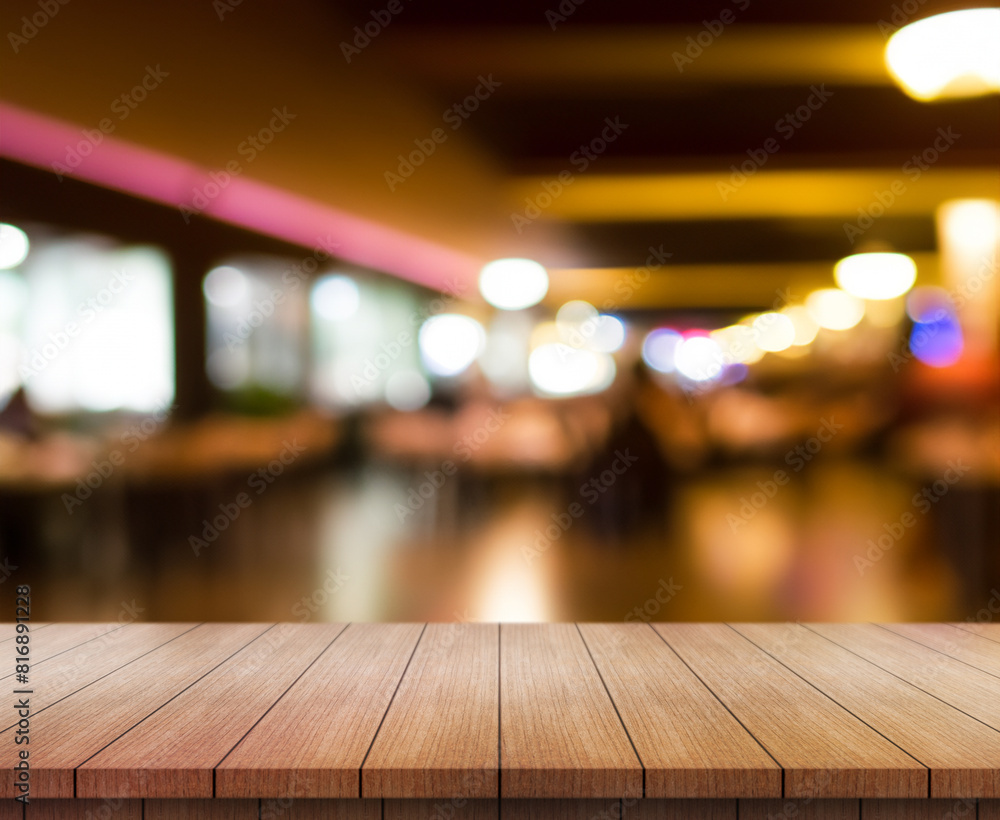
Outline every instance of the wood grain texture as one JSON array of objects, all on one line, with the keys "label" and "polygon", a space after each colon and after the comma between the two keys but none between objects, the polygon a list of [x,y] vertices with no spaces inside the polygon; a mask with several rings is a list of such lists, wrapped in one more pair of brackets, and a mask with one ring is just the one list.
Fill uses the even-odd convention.
[{"label": "wood grain texture", "polygon": [[872,624],[805,624],[807,628],[862,657],[868,661],[922,689],[1000,731],[1000,684],[995,677],[941,653],[932,651],[903,637]]},{"label": "wood grain texture", "polygon": [[418,624],[351,624],[216,768],[216,797],[360,797],[360,769],[424,627]]},{"label": "wood grain texture", "polygon": [[[23,820],[24,814],[24,810],[20,803],[10,800],[3,800],[0,804],[0,820]],[[139,818],[134,819],[139,820]]]},{"label": "wood grain texture", "polygon": [[978,801],[978,820],[1000,820],[1000,800],[987,800]]},{"label": "wood grain texture", "polygon": [[954,628],[946,624],[879,624],[882,627],[1000,678],[1000,643],[988,639],[968,631]]},{"label": "wood grain texture", "polygon": [[259,801],[230,799],[226,800],[204,799],[144,799],[144,820],[259,820]]},{"label": "wood grain texture", "polygon": [[382,808],[380,800],[343,799],[282,798],[283,799],[261,799],[260,812],[261,820],[382,820]]},{"label": "wood grain texture", "polygon": [[580,630],[645,769],[645,797],[781,797],[781,769],[749,733],[647,624],[580,624]]},{"label": "wood grain texture", "polygon": [[494,624],[428,624],[362,768],[362,790],[365,797],[460,798],[498,798],[499,626]]},{"label": "wood grain texture", "polygon": [[976,820],[976,799],[925,799],[923,800],[862,800],[862,815],[865,820],[963,820]]},{"label": "wood grain texture", "polygon": [[[785,769],[785,796],[794,798],[919,797],[927,795],[928,770],[726,625],[718,624],[659,624],[654,627],[694,671]],[[774,628],[775,640],[786,639],[787,627]]]},{"label": "wood grain texture", "polygon": [[[25,820],[142,820],[142,801],[114,799],[104,800],[64,799],[33,799],[26,808]],[[20,820],[20,811],[17,816]]]},{"label": "wood grain texture", "polygon": [[626,801],[623,806],[623,820],[738,820],[737,800],[707,799],[646,799],[637,801]]},{"label": "wood grain texture", "polygon": [[[500,801],[500,820],[618,820],[623,817],[624,808],[622,799],[506,799]],[[629,805],[640,802],[636,798],[629,798]]]},{"label": "wood grain texture", "polygon": [[345,628],[345,624],[280,624],[267,631],[77,769],[76,780],[78,797],[213,797],[213,769],[319,655],[326,649]]},{"label": "wood grain texture", "polygon": [[[60,654],[121,628],[119,624],[97,623],[81,623],[77,624],[54,624],[43,630],[33,626],[29,633],[32,667],[36,668],[42,663]],[[9,673],[0,677],[0,681],[5,681],[15,675],[12,668]],[[14,625],[9,625],[12,630]]]},{"label": "wood grain texture", "polygon": [[[0,623],[0,644],[14,640],[17,634],[16,629],[17,624],[13,621],[4,621]],[[33,621],[29,623],[31,634],[50,627],[54,624],[50,622],[35,622]],[[108,628],[113,628],[116,624],[108,624]]]},{"label": "wood grain texture", "polygon": [[[814,800],[801,799],[797,800],[739,800],[739,820],[782,820],[794,818],[798,820],[860,820],[860,801],[856,799],[820,799]],[[869,820],[866,813],[865,820]]]},{"label": "wood grain texture", "polygon": [[498,820],[499,812],[498,799],[438,799],[385,799],[383,803],[383,811],[382,820]]},{"label": "wood grain texture", "polygon": [[1000,733],[960,711],[800,625],[789,625],[789,635],[783,639],[772,625],[734,624],[733,628],[930,769],[931,797],[951,798],[973,796],[1000,797]]},{"label": "wood grain texture", "polygon": [[[1000,622],[978,623],[980,622],[956,622],[948,625],[956,628],[976,634],[996,642],[1000,642]],[[1000,619],[1000,610],[993,616]]]},{"label": "wood grain texture", "polygon": [[[150,624],[134,625],[109,632],[39,664],[34,668],[32,705],[33,713],[38,714],[53,704],[108,675],[115,674],[132,662],[195,628],[196,624]],[[8,722],[0,722],[0,729],[6,730],[14,726],[14,721],[8,715]]]},{"label": "wood grain texture", "polygon": [[505,624],[501,626],[501,797],[642,797],[642,768],[576,626],[569,624]]},{"label": "wood grain texture", "polygon": [[[182,691],[268,628],[261,624],[231,624],[211,627],[197,627],[141,657],[114,673],[85,687],[34,716],[31,723],[32,738],[45,738],[45,743],[32,744],[32,797],[73,797],[74,769]],[[13,762],[16,748],[11,739],[11,729],[0,734],[0,797],[13,796]]]}]

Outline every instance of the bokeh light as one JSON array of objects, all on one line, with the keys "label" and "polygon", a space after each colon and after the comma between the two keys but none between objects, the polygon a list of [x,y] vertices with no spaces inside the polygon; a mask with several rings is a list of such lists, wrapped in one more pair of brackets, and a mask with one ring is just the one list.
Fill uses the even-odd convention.
[{"label": "bokeh light", "polygon": [[919,100],[931,100],[943,97],[965,97],[1000,92],[1000,60],[997,55],[997,44],[1000,40],[1000,8],[978,8],[947,12],[910,23],[895,33],[886,44],[885,58],[888,69],[907,94]]},{"label": "bokeh light", "polygon": [[28,238],[24,231],[17,227],[6,223],[0,223],[0,269],[8,269],[18,266],[28,255],[30,244]]},{"label": "bokeh light", "polygon": [[468,316],[453,314],[442,314],[430,318],[422,326],[419,333],[419,346],[422,359],[428,370],[434,375],[448,377],[459,375],[471,365],[485,346],[485,332],[480,323]]},{"label": "bokeh light", "polygon": [[822,328],[833,330],[845,330],[856,326],[864,316],[865,306],[862,300],[838,288],[828,288],[815,291],[808,296],[806,302],[806,308],[811,318]]},{"label": "bokeh light", "polygon": [[650,332],[646,337],[643,344],[642,355],[644,362],[655,371],[667,374],[675,371],[675,354],[678,347],[683,340],[681,334],[668,328],[659,328]]},{"label": "bokeh light", "polygon": [[876,252],[856,254],[840,260],[836,265],[834,271],[835,279],[840,288],[859,298],[870,300],[885,300],[899,297],[911,289],[916,279],[917,269],[913,259],[904,254]]},{"label": "bokeh light", "polygon": [[675,364],[677,371],[693,381],[702,382],[712,381],[721,375],[725,363],[723,351],[713,339],[703,336],[693,336],[683,340],[675,353]]},{"label": "bokeh light", "polygon": [[220,266],[211,270],[204,278],[202,287],[204,295],[209,302],[216,307],[229,308],[238,306],[249,300],[251,288],[246,275],[237,268],[230,266]]},{"label": "bokeh light", "polygon": [[510,258],[493,261],[484,266],[479,277],[479,285],[482,296],[490,304],[497,308],[505,310],[516,310],[528,308],[539,303],[548,292],[549,280],[547,272],[541,264],[530,259]]},{"label": "bokeh light", "polygon": [[556,396],[579,395],[598,392],[610,386],[616,374],[615,360],[609,355],[572,347],[561,343],[548,343],[535,349],[529,359],[529,372],[532,383],[540,393]]},{"label": "bokeh light", "polygon": [[319,316],[330,321],[342,321],[352,318],[357,312],[360,305],[360,293],[356,282],[349,276],[338,274],[333,274],[319,279],[312,291],[310,298],[313,309]]}]

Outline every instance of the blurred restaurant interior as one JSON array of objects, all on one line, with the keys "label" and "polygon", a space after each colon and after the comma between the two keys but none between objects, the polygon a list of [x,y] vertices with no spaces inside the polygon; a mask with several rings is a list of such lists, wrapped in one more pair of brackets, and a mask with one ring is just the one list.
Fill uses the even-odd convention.
[{"label": "blurred restaurant interior", "polygon": [[32,584],[36,620],[430,621],[979,620],[1000,617],[1000,8],[947,0],[704,0],[670,3],[551,0],[535,4],[338,0],[160,2],[12,0],[4,5],[0,140],[0,588],[12,614],[15,584]]}]

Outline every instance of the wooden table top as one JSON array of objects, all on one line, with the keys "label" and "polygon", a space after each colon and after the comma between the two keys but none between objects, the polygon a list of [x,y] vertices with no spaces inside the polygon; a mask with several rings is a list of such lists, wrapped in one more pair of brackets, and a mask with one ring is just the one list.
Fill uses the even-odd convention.
[{"label": "wooden table top", "polygon": [[[31,634],[31,798],[626,798],[1000,798],[1000,625],[967,624],[190,624],[33,624]],[[0,797],[14,797],[17,713],[9,709],[0,740]],[[13,647],[14,625],[2,624],[0,646]],[[9,653],[8,693],[19,687]]]}]

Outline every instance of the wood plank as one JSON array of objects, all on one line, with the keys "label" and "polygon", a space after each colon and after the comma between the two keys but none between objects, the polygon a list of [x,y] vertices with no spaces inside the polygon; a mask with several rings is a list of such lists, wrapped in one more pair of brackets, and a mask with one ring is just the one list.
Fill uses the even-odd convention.
[{"label": "wood plank", "polygon": [[647,624],[580,624],[580,630],[645,769],[645,797],[781,797],[781,769],[749,733]]},{"label": "wood plank", "polygon": [[[654,628],[785,769],[785,796],[794,798],[911,797],[926,796],[928,787],[927,769],[727,626],[722,624],[657,624]],[[776,634],[788,640],[793,633],[785,626],[775,626]]]},{"label": "wood plank", "polygon": [[956,628],[976,634],[996,642],[1000,642],[1000,623],[960,622],[948,624]]},{"label": "wood plank", "polygon": [[[24,810],[20,803],[10,800],[5,800],[0,803],[0,820],[23,820],[24,814]],[[129,820],[133,820],[131,817]]]},{"label": "wood plank", "polygon": [[418,624],[352,624],[216,768],[216,797],[360,797],[360,769],[424,627]]},{"label": "wood plank", "polygon": [[258,800],[178,799],[144,799],[144,820],[258,820],[259,814]]},{"label": "wood plank", "polygon": [[499,625],[491,624],[429,624],[380,728],[361,772],[364,797],[407,798],[498,798]]},{"label": "wood plank", "polygon": [[[4,621],[0,623],[0,643],[14,640],[17,634],[16,629],[17,623],[14,621]],[[38,622],[30,621],[29,625],[32,634],[41,630],[52,626],[52,622]]]},{"label": "wood plank", "polygon": [[[43,630],[33,627],[30,632],[31,665],[33,669],[44,662],[67,651],[121,628],[120,624],[98,623],[73,624],[55,624]],[[0,677],[0,682],[13,677],[16,672],[12,671]]]},{"label": "wood plank", "polygon": [[470,799],[458,798],[449,800],[419,799],[387,799],[383,801],[383,811],[382,820],[499,820],[499,801],[495,799]]},{"label": "wood plank", "polygon": [[[267,628],[261,624],[228,624],[196,627],[129,664],[117,672],[87,686],[32,717],[31,730],[33,738],[45,738],[45,742],[33,746],[31,753],[31,797],[74,797],[74,769],[122,734],[200,678]],[[11,731],[0,733],[0,797],[14,796],[13,765],[16,753]]]},{"label": "wood plank", "polygon": [[501,626],[501,797],[642,797],[642,768],[576,626],[569,624],[505,624]]},{"label": "wood plank", "polygon": [[260,813],[261,820],[382,820],[382,809],[380,800],[343,799],[282,798],[261,800]]},{"label": "wood plank", "polygon": [[[115,673],[140,657],[147,654],[195,628],[196,624],[143,623],[134,625],[102,635],[98,638],[43,662],[34,670],[31,702],[33,714],[38,714],[49,707],[103,677]],[[0,730],[12,729],[16,722],[8,716],[8,723],[0,722]]]},{"label": "wood plank", "polygon": [[996,678],[946,655],[930,650],[903,637],[872,624],[806,624],[807,628],[859,655],[874,664],[924,690],[1000,731],[1000,700]]},{"label": "wood plank", "polygon": [[622,820],[737,820],[738,816],[737,800],[709,799],[646,799],[638,801],[624,801]]},{"label": "wood plank", "polygon": [[1000,733],[938,699],[799,625],[789,625],[788,630],[769,624],[732,624],[733,628],[930,769],[930,797],[1000,797]]},{"label": "wood plank", "polygon": [[142,801],[114,799],[106,800],[63,799],[32,799],[25,811],[25,820],[142,820]]},{"label": "wood plank", "polygon": [[280,624],[257,638],[150,717],[138,724],[76,770],[77,797],[123,797],[180,798],[213,797],[213,769],[345,628],[345,624]]},{"label": "wood plank", "polygon": [[[787,818],[798,820],[860,820],[860,801],[856,799],[780,800],[748,800],[739,800],[739,820],[777,820]],[[868,815],[864,814],[865,820],[868,820]]]},{"label": "wood plank", "polygon": [[978,807],[978,820],[1000,820],[1000,800],[980,800]]},{"label": "wood plank", "polygon": [[[500,820],[617,820],[625,816],[621,799],[566,799],[505,799],[500,802]],[[638,804],[639,799],[629,798],[630,805]]]},{"label": "wood plank", "polygon": [[880,626],[963,662],[1000,678],[1000,644],[976,634],[964,630],[956,629],[946,624],[880,624]]},{"label": "wood plank", "polygon": [[862,815],[865,820],[962,820],[975,820],[977,809],[975,799],[877,800],[862,800]]}]

